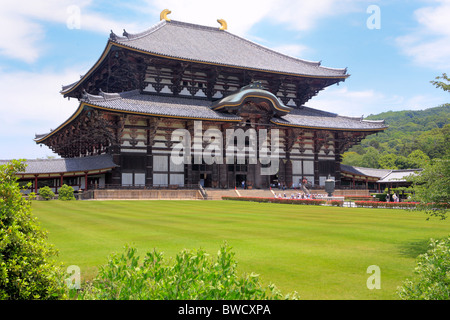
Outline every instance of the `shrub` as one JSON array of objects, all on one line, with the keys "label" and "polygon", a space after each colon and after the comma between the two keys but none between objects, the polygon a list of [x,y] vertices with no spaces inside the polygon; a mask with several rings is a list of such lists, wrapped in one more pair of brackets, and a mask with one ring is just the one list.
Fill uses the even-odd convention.
[{"label": "shrub", "polygon": [[25,165],[19,161],[15,160],[0,166],[0,300],[6,299],[10,300],[55,299],[65,296],[61,270],[53,259],[57,252],[52,245],[46,244],[47,233],[40,229],[35,217],[31,213],[31,202],[23,197],[20,186],[17,182],[16,172],[25,170]]},{"label": "shrub", "polygon": [[389,202],[369,201],[355,201],[355,205],[358,207],[373,208],[387,208],[406,209],[414,209],[419,204],[416,202]]},{"label": "shrub", "polygon": [[238,276],[236,269],[237,264],[234,259],[234,254],[229,246],[225,243],[220,249],[215,259],[210,258],[208,254],[202,249],[193,251],[185,250],[178,254],[171,265],[171,260],[166,261],[162,253],[155,250],[146,254],[142,264],[135,248],[125,247],[125,253],[112,255],[107,265],[100,268],[97,278],[79,294],[78,298],[82,300],[98,299],[103,300],[117,300],[121,299],[132,300],[181,300],[205,300],[212,299],[216,300],[223,299],[229,300],[250,299],[260,300],[277,299],[294,299],[298,297],[295,293],[284,296],[272,285],[264,287],[260,284],[258,275],[253,274]]},{"label": "shrub", "polygon": [[73,187],[72,187],[65,184],[59,189],[58,193],[59,193],[58,199],[61,200],[67,201],[70,200],[75,200]]},{"label": "shrub", "polygon": [[326,202],[328,203],[327,204],[331,205],[332,206],[337,206],[342,207],[344,202],[341,200],[330,200]]},{"label": "shrub", "polygon": [[39,189],[39,195],[45,200],[49,200],[55,197],[55,195],[53,191],[47,186],[46,186]]},{"label": "shrub", "polygon": [[425,254],[419,256],[415,272],[416,277],[411,280],[406,280],[403,285],[398,291],[399,296],[404,300],[450,300],[450,235],[449,237],[440,241],[431,239],[430,248]]},{"label": "shrub", "polygon": [[273,198],[251,197],[235,197],[223,196],[222,199],[224,200],[247,201],[265,203],[273,203],[292,204],[315,205],[321,205],[326,203],[326,200],[310,199],[300,199],[278,198]]}]

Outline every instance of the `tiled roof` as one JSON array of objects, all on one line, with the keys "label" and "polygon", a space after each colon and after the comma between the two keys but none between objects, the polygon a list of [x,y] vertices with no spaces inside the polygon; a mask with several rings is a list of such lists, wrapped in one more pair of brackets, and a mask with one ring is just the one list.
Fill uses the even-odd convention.
[{"label": "tiled roof", "polygon": [[94,95],[86,94],[81,101],[83,101],[96,106],[114,110],[150,115],[158,115],[164,117],[188,118],[208,120],[239,121],[243,119],[238,116],[217,112],[210,109],[211,102],[198,99],[164,96],[159,96],[147,94],[140,94],[138,90],[123,92],[125,93]]},{"label": "tiled roof", "polygon": [[[118,93],[105,93],[101,91],[99,95],[93,95],[85,93],[81,99],[81,104],[71,118],[50,133],[37,135],[34,140],[38,143],[42,143],[48,136],[62,128],[78,116],[85,105],[104,110],[151,116],[198,120],[223,121],[228,121],[237,122],[242,121],[241,117],[232,113],[215,111],[213,108],[218,106],[219,103],[199,99],[180,97],[152,95],[153,94],[143,94],[136,90]],[[270,121],[275,124],[283,126],[287,126],[335,130],[358,131],[379,131],[387,128],[383,121],[365,121],[358,118],[353,118],[341,116],[336,114],[305,107],[301,109],[295,109],[284,107],[283,112],[290,114],[280,117],[273,117]],[[264,91],[259,89],[252,89],[251,92],[260,91]],[[280,106],[284,106],[280,101]],[[226,96],[223,100],[227,100]]]},{"label": "tiled roof", "polygon": [[406,182],[407,180],[406,178],[411,175],[416,175],[418,171],[420,171],[423,169],[406,169],[404,170],[393,170],[379,180],[378,183],[399,182]]},{"label": "tiled roof", "polygon": [[[18,172],[24,174],[40,174],[57,173],[82,172],[96,170],[100,170],[112,168],[118,166],[113,161],[111,155],[99,155],[97,156],[93,156],[77,158],[57,159],[35,159],[26,161],[27,166],[25,172]],[[0,165],[8,162],[8,160],[0,160]]]},{"label": "tiled roof", "polygon": [[111,41],[127,47],[150,53],[178,59],[216,64],[265,71],[291,74],[305,76],[320,77],[347,78],[346,69],[337,69],[322,67],[319,62],[312,62],[292,57],[282,54],[218,28],[203,26],[171,20],[170,22],[163,20],[151,28],[139,34],[128,34],[123,37],[112,35]]},{"label": "tiled roof", "polygon": [[415,175],[423,169],[405,169],[399,170],[383,169],[379,169],[359,167],[352,166],[340,164],[341,171],[356,175],[372,177],[380,178],[377,183],[402,182],[407,182],[406,178],[410,175]]},{"label": "tiled roof", "polygon": [[273,118],[272,122],[277,124],[290,126],[314,128],[323,128],[347,130],[357,130],[376,131],[383,130],[387,128],[383,121],[368,121],[358,118],[342,116],[332,113],[306,107],[299,109],[295,109],[287,115],[283,116],[280,118]]},{"label": "tiled roof", "polygon": [[342,164],[340,165],[341,171],[356,175],[373,177],[380,178],[384,177],[385,176],[393,170],[389,169],[378,169],[359,167],[351,166]]}]

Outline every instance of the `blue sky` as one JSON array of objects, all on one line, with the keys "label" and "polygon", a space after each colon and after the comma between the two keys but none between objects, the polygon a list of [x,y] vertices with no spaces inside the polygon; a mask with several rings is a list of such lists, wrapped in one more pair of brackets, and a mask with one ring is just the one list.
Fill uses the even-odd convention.
[{"label": "blue sky", "polygon": [[[449,94],[432,86],[429,80],[450,70],[450,0],[367,1],[363,0],[326,0],[304,1],[295,0],[221,1],[140,0],[136,1],[59,0],[23,1],[2,0],[0,15],[0,93],[0,159],[25,158],[29,159],[56,156],[45,146],[40,147],[33,142],[35,133],[45,133],[56,127],[71,115],[78,106],[78,101],[65,99],[59,93],[61,85],[74,82],[96,62],[105,47],[111,29],[120,35],[124,29],[131,33],[143,31],[158,22],[160,12],[167,7],[172,11],[169,17],[175,20],[220,27],[216,20],[220,18],[227,20],[228,31],[281,52],[307,60],[320,61],[325,67],[347,68],[351,77],[339,85],[328,88],[308,102],[307,106],[350,116],[365,116],[391,110],[421,110],[450,102]],[[370,29],[367,22],[375,23],[378,28]],[[375,7],[380,11],[368,10]]]}]

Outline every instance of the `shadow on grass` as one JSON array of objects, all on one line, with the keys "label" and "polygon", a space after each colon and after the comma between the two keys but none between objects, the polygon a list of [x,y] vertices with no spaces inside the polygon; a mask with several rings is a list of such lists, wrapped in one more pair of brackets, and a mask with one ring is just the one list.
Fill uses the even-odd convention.
[{"label": "shadow on grass", "polygon": [[412,258],[416,258],[421,254],[423,254],[427,252],[429,248],[430,240],[431,239],[428,239],[424,240],[418,240],[406,243],[400,245],[400,254],[404,256]]}]

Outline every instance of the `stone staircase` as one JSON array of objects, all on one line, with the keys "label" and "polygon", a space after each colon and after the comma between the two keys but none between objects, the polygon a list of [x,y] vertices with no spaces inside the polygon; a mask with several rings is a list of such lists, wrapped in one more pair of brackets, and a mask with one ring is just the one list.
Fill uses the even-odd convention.
[{"label": "stone staircase", "polygon": [[206,196],[205,200],[222,200],[222,196],[238,197],[239,195],[239,193],[234,189],[206,189]]}]

